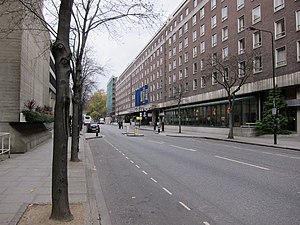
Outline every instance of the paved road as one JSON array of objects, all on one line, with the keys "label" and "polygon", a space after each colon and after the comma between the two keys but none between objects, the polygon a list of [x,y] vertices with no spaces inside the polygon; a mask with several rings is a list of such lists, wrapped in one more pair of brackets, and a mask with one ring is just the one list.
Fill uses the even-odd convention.
[{"label": "paved road", "polygon": [[175,225],[179,224],[192,225],[200,224],[211,225],[241,225],[245,224],[276,225],[283,224],[296,225],[300,224],[300,152],[241,144],[201,139],[179,138],[161,136],[149,131],[144,131],[145,137],[126,137],[117,127],[107,125],[102,127],[103,138],[89,141],[93,155],[101,185],[113,225],[133,224],[144,225],[148,224],[161,225]]}]

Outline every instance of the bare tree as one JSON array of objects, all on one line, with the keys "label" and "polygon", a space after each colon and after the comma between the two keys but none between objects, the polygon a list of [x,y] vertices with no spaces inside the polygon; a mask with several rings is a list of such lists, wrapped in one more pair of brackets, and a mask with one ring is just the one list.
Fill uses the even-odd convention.
[{"label": "bare tree", "polygon": [[182,131],[182,124],[181,107],[182,101],[185,93],[187,92],[188,88],[188,83],[186,83],[186,79],[184,79],[180,78],[179,82],[177,83],[172,87],[170,87],[169,92],[169,96],[170,96],[174,99],[175,99],[177,105],[178,111],[178,132],[181,133]]},{"label": "bare tree", "polygon": [[71,58],[71,54],[69,42],[70,25],[71,21],[73,0],[62,0],[60,5],[59,14],[58,30],[56,39],[52,47],[52,51],[55,59],[55,63],[57,87],[56,98],[55,112],[54,135],[53,160],[52,169],[52,206],[51,219],[69,221],[73,219],[73,217],[70,211],[68,195],[67,159],[68,139],[68,135],[67,128],[69,116],[69,106],[70,102],[69,93],[69,80],[71,69],[70,62]]},{"label": "bare tree", "polygon": [[79,110],[82,91],[82,83],[83,78],[82,73],[82,62],[84,53],[86,48],[89,35],[92,31],[105,27],[108,31],[112,31],[122,27],[124,28],[133,25],[153,26],[153,24],[157,24],[160,14],[154,11],[154,5],[149,2],[143,2],[139,0],[128,1],[120,0],[111,1],[91,0],[87,0],[85,1],[79,1],[74,4],[73,16],[75,25],[73,30],[74,38],[74,65],[75,71],[72,75],[73,83],[73,127],[72,138],[71,161],[78,161],[79,135],[79,131],[75,128],[77,127],[81,117]]},{"label": "bare tree", "polygon": [[241,55],[235,55],[229,56],[225,55],[219,56],[215,53],[216,54],[209,55],[205,62],[203,75],[206,80],[211,80],[212,84],[217,84],[223,88],[226,92],[229,105],[229,107],[227,111],[229,115],[229,130],[228,139],[234,139],[233,130],[233,114],[234,106],[236,95],[247,80],[253,73],[254,65],[253,63],[254,55],[245,53]]}]

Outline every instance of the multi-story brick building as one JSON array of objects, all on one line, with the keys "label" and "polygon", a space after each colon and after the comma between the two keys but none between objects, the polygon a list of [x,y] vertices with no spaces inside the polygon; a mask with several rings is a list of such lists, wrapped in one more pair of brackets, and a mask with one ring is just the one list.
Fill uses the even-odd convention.
[{"label": "multi-story brick building", "polygon": [[[208,80],[204,74],[205,61],[210,57],[216,54],[224,58],[241,55],[248,53],[255,53],[253,72],[237,94],[236,102],[234,110],[234,126],[240,126],[260,119],[264,101],[269,90],[273,89],[272,40],[274,45],[274,72],[276,84],[281,87],[288,104],[289,128],[300,133],[300,1],[274,0],[186,0],[178,7],[165,24],[149,42],[136,58],[120,76],[117,83],[117,89],[116,104],[120,114],[129,114],[133,116],[139,116],[142,111],[144,123],[157,121],[157,119],[164,119],[165,124],[178,124],[177,100],[173,97],[179,83],[183,88],[182,103],[182,117],[183,125],[204,126],[228,126],[228,121],[226,93],[213,79]],[[265,31],[246,29],[251,27]],[[237,62],[241,68],[244,62]],[[273,33],[274,39],[270,39]]]}]

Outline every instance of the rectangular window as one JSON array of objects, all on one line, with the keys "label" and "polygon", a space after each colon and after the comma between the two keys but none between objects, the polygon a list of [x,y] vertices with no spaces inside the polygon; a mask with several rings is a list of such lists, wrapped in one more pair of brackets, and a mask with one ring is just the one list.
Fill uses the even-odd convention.
[{"label": "rectangular window", "polygon": [[200,45],[200,52],[203,53],[205,52],[205,43],[203,40]]},{"label": "rectangular window", "polygon": [[298,41],[297,42],[297,62],[300,62],[300,40]]},{"label": "rectangular window", "polygon": [[222,41],[224,41],[228,39],[228,27],[224,27],[222,30]]},{"label": "rectangular window", "polygon": [[242,54],[245,53],[245,38],[243,38],[239,40],[238,43],[238,54]]},{"label": "rectangular window", "polygon": [[225,5],[222,9],[221,15],[222,13],[221,17],[222,15],[222,21],[226,20],[228,17],[228,7],[226,6]]},{"label": "rectangular window", "polygon": [[253,65],[253,71],[254,73],[258,73],[262,71],[262,61],[261,56],[256,56],[255,58],[254,56]]},{"label": "rectangular window", "polygon": [[176,60],[173,60],[173,69],[177,68],[176,67]]},{"label": "rectangular window", "polygon": [[176,42],[176,34],[177,33],[173,34],[173,43]]},{"label": "rectangular window", "polygon": [[183,14],[181,14],[180,17],[180,21],[184,20],[183,19]]},{"label": "rectangular window", "polygon": [[197,89],[197,85],[198,85],[197,83],[197,79],[194,79],[193,82],[193,90],[196,90]]},{"label": "rectangular window", "polygon": [[186,67],[184,71],[184,76],[187,77],[188,75],[188,67]]},{"label": "rectangular window", "polygon": [[171,45],[172,43],[172,39],[170,37],[168,40],[168,44]]},{"label": "rectangular window", "polygon": [[205,11],[203,6],[200,10],[200,19],[203,19],[205,16]]},{"label": "rectangular window", "polygon": [[239,73],[239,77],[244,77],[245,75],[245,61],[241,61],[243,62],[239,62],[238,65]]},{"label": "rectangular window", "polygon": [[197,0],[194,0],[193,4],[195,9],[197,6]]},{"label": "rectangular window", "polygon": [[195,25],[196,24],[196,20],[197,18],[196,13],[194,16],[193,14],[192,20],[192,24]]},{"label": "rectangular window", "polygon": [[259,4],[257,7],[253,8],[252,13],[252,24],[254,24],[260,21],[261,21],[261,7]]},{"label": "rectangular window", "polygon": [[177,55],[176,54],[176,47],[173,47],[173,56]]},{"label": "rectangular window", "polygon": [[212,37],[212,47],[215,47],[217,44],[217,34],[213,34]]},{"label": "rectangular window", "polygon": [[193,41],[194,43],[197,39],[197,31],[195,31],[197,30],[193,31]]},{"label": "rectangular window", "polygon": [[184,32],[186,33],[188,30],[188,23],[187,21],[184,25]]},{"label": "rectangular window", "polygon": [[182,55],[180,55],[179,58],[179,66],[183,65],[182,64]]},{"label": "rectangular window", "polygon": [[193,74],[196,74],[198,70],[198,67],[196,62],[194,63],[193,64]]},{"label": "rectangular window", "polygon": [[201,59],[200,62],[200,70],[203,71],[204,67],[204,59]]},{"label": "rectangular window", "polygon": [[183,45],[181,41],[179,43],[179,52],[182,51]]},{"label": "rectangular window", "polygon": [[204,36],[205,34],[205,24],[202,24],[200,27],[200,36]]},{"label": "rectangular window", "polygon": [[172,56],[172,52],[173,51],[169,50],[169,60]]},{"label": "rectangular window", "polygon": [[227,60],[229,56],[229,52],[228,47],[224,47],[222,50],[222,58],[223,60]]},{"label": "rectangular window", "polygon": [[185,86],[184,92],[187,92],[188,90],[188,81],[187,83],[186,81]]},{"label": "rectangular window", "polygon": [[186,17],[189,13],[189,8],[186,8],[185,13]]},{"label": "rectangular window", "polygon": [[284,37],[286,34],[285,27],[285,23],[284,18],[281,19],[275,22],[275,39],[278,39]]},{"label": "rectangular window", "polygon": [[245,22],[244,15],[238,18],[238,32],[240,32],[244,30],[245,28]]},{"label": "rectangular window", "polygon": [[300,10],[296,11],[296,30],[299,31],[300,29]]},{"label": "rectangular window", "polygon": [[173,74],[173,82],[176,82],[176,74]]},{"label": "rectangular window", "polygon": [[194,46],[193,49],[193,57],[194,59],[197,55],[197,46]]},{"label": "rectangular window", "polygon": [[212,10],[216,8],[216,0],[211,0],[211,10]]},{"label": "rectangular window", "polygon": [[216,65],[217,63],[217,53],[213,53],[212,56],[212,65]]},{"label": "rectangular window", "polygon": [[183,73],[182,70],[179,70],[179,79],[180,81],[183,77]]},{"label": "rectangular window", "polygon": [[212,15],[211,22],[211,28],[212,28],[216,27],[217,23],[217,18],[215,14],[213,17]]},{"label": "rectangular window", "polygon": [[183,33],[182,26],[179,30],[179,37],[181,37]]},{"label": "rectangular window", "polygon": [[223,83],[225,81],[229,81],[229,73],[228,68],[224,68],[223,73]]},{"label": "rectangular window", "polygon": [[237,10],[239,10],[244,7],[244,0],[237,0]]},{"label": "rectangular window", "polygon": [[261,33],[262,32],[258,31],[254,33],[253,34],[253,48],[257,48],[261,46],[262,44]]},{"label": "rectangular window", "polygon": [[275,57],[276,67],[286,66],[284,65],[288,64],[286,62],[286,49],[284,45],[283,47],[276,49],[276,53]]},{"label": "rectangular window", "polygon": [[188,62],[188,52],[185,52],[184,57],[184,61],[187,62]]},{"label": "rectangular window", "polygon": [[201,88],[204,88],[206,85],[206,81],[205,76],[202,76],[201,79]]},{"label": "rectangular window", "polygon": [[188,45],[188,37],[185,37],[184,44],[185,47],[189,46]]},{"label": "rectangular window", "polygon": [[212,85],[216,85],[217,83],[217,72],[213,72],[212,75]]},{"label": "rectangular window", "polygon": [[283,8],[284,8],[284,0],[274,0],[274,12],[276,12]]}]

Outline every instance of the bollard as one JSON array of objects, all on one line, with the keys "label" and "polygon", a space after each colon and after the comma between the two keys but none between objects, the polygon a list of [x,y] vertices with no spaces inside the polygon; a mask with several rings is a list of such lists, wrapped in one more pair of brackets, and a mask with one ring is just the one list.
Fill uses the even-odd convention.
[{"label": "bollard", "polygon": [[158,126],[158,133],[160,133],[160,126]]}]

